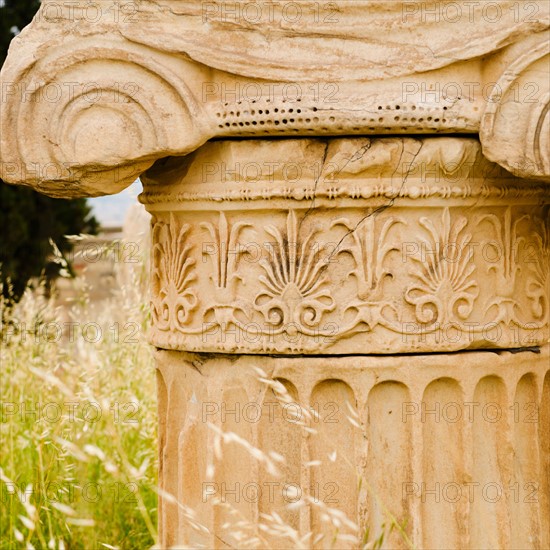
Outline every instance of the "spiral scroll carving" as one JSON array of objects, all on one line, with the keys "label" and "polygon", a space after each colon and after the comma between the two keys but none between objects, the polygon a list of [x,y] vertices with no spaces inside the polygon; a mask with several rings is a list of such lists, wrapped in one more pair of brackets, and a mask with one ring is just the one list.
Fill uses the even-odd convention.
[{"label": "spiral scroll carving", "polygon": [[[327,3],[328,12],[320,16],[317,2],[293,3],[314,27],[304,20],[286,26],[276,19],[238,26],[222,15],[224,2],[203,3],[162,0],[124,3],[98,9],[102,2],[44,0],[35,20],[13,42],[0,76],[0,122],[1,126],[0,177],[8,183],[27,184],[46,194],[63,197],[92,196],[117,193],[160,159],[190,154],[211,138],[241,138],[439,134],[480,134],[486,156],[520,177],[544,179],[550,178],[548,55],[549,2],[542,0],[527,3],[537,9],[532,18],[518,17],[514,9],[520,4],[506,0],[492,3],[504,14],[497,22],[487,22],[481,2],[469,11],[470,2],[453,2],[454,9],[462,3],[463,24],[424,21],[422,9],[409,3],[388,3],[382,11],[376,2]],[[379,42],[379,28],[392,28],[391,41]],[[90,4],[100,17],[91,21]],[[432,44],[428,56],[424,44]],[[404,5],[416,13],[403,12]],[[244,3],[231,2],[236,9]]]},{"label": "spiral scroll carving", "polygon": [[550,181],[550,92],[548,74],[550,63],[550,34],[546,32],[537,36],[529,50],[516,58],[507,68],[493,87],[493,91],[488,98],[486,108],[481,121],[480,136],[485,156],[520,177]]},{"label": "spiral scroll carving", "polygon": [[2,139],[2,176],[11,182],[31,185],[52,196],[94,196],[118,192],[131,183],[158,158],[196,146],[200,124],[197,103],[179,74],[178,61],[150,48],[115,39],[99,40],[96,35],[50,47],[41,57],[19,56],[20,61],[8,65],[2,76],[5,94],[14,96],[2,106],[2,127],[11,129],[10,136],[5,133]]}]

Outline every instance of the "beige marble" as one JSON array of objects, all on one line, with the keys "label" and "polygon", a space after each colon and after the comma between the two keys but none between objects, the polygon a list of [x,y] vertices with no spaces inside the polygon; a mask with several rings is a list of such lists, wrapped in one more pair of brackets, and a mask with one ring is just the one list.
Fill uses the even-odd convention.
[{"label": "beige marble", "polygon": [[0,75],[0,178],[58,197],[93,196],[118,192],[140,175],[145,185],[141,200],[151,215],[151,344],[157,348],[160,476],[159,526],[161,546],[224,548],[547,548],[550,544],[550,390],[549,323],[550,309],[549,4],[546,0],[478,2],[320,1],[280,2],[151,0],[125,3],[45,0],[33,22],[14,41]]},{"label": "beige marble", "polygon": [[[54,196],[93,196],[119,192],[159,158],[190,153],[213,137],[412,134],[479,134],[486,156],[521,177],[550,180],[549,135],[549,2],[540,0],[524,3],[505,0],[491,3],[491,9],[483,2],[376,2],[361,0],[337,2],[311,1],[256,4],[247,1],[223,2],[156,0],[123,3],[74,1],[45,0],[33,23],[14,40],[0,76],[2,95],[0,122],[2,130],[0,159],[1,177],[8,182],[26,184]],[[386,33],[392,40],[379,40]]]},{"label": "beige marble", "polygon": [[368,138],[220,141],[207,144],[193,154],[158,165],[143,176],[144,192],[140,197],[153,217],[152,343],[159,348],[232,353],[280,353],[387,354],[537,346],[548,342],[549,298],[550,202],[546,186],[521,180],[483,158],[478,140],[469,138]]},{"label": "beige marble", "polygon": [[[307,548],[361,548],[360,541],[372,543],[384,532],[382,549],[419,548],[456,549],[503,548],[542,549],[550,544],[550,486],[548,476],[550,462],[550,357],[547,345],[541,353],[480,352],[387,357],[265,357],[191,354],[161,350],[157,353],[160,406],[161,487],[197,513],[194,521],[170,499],[161,499],[160,528],[164,548],[179,544],[194,548],[293,548],[301,537],[312,531],[315,536],[303,545]],[[275,452],[283,457],[275,472],[237,441],[238,436],[269,457]],[[294,539],[277,529],[274,512],[298,534]],[[324,517],[327,507],[336,510],[332,521]],[[305,504],[300,508],[287,508],[300,498]],[[219,436],[219,431],[235,434],[232,438]],[[401,526],[390,531],[392,520]]]},{"label": "beige marble", "polygon": [[382,538],[382,548],[543,548],[550,539],[548,466],[550,458],[549,313],[550,197],[544,184],[519,179],[484,157],[478,140],[464,137],[327,138],[209,142],[189,156],[161,161],[143,175],[144,191],[140,198],[152,216],[152,344],[157,347],[162,489],[160,529],[164,546],[280,548],[358,548]]}]

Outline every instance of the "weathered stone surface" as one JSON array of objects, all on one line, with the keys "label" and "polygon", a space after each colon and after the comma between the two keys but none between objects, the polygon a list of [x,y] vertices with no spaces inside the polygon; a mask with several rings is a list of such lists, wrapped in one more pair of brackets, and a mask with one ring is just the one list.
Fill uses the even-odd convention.
[{"label": "weathered stone surface", "polygon": [[[212,137],[243,137],[418,133],[479,133],[488,157],[521,177],[550,179],[547,141],[549,84],[548,47],[549,5],[546,0],[530,1],[534,11],[525,12],[520,3],[504,0],[492,3],[496,16],[481,2],[354,2],[321,3],[308,0],[295,4],[294,13],[286,2],[274,2],[258,23],[247,2],[188,2],[162,0],[104,6],[100,1],[92,14],[86,0],[67,3],[45,0],[34,22],[14,40],[2,72],[0,177],[9,182],[30,185],[52,196],[96,196],[120,191],[161,157],[188,154]],[[392,40],[379,41],[385,31]]]},{"label": "weathered stone surface", "polygon": [[445,351],[473,348],[511,348],[537,346],[549,341],[550,199],[544,186],[520,180],[484,158],[476,139],[444,138],[369,138],[221,141],[209,143],[188,157],[160,163],[143,176],[144,192],[140,197],[153,216],[152,343],[159,348],[198,351],[250,353],[399,353]]},{"label": "weathered stone surface", "polygon": [[[296,546],[266,515],[275,513],[300,536],[314,532],[305,547],[326,548],[359,548],[368,527],[368,542],[372,542],[385,532],[382,548],[478,549],[483,548],[546,548],[550,542],[550,482],[550,362],[548,345],[540,353],[480,352],[389,357],[312,357],[292,358],[216,356],[158,351],[160,409],[161,487],[195,512],[195,517],[168,499],[161,499],[160,517],[163,548],[178,544],[211,548],[288,548]],[[268,472],[265,460],[254,459],[239,437],[271,458],[273,451],[284,457],[284,463],[276,462],[278,475]],[[331,524],[325,507],[334,508],[354,523]],[[393,518],[405,528],[389,530]],[[287,508],[301,497],[304,507]],[[207,530],[192,527],[200,522]]]},{"label": "weathered stone surface", "polygon": [[[545,30],[550,22],[549,9],[534,1],[529,16],[518,17],[514,10],[518,6],[509,0],[499,2],[488,11],[483,5],[464,2],[406,2],[351,0],[321,3],[310,0],[302,0],[298,5],[275,1],[259,6],[243,0],[204,2],[185,2],[156,0],[143,4],[135,20],[121,24],[121,34],[133,41],[173,53],[185,52],[193,60],[218,70],[246,77],[276,81],[309,81],[376,80],[425,72],[490,53],[534,33]],[[392,40],[382,41],[379,36],[385,31],[390,34]],[[144,32],[138,32],[137,18]]]},{"label": "weathered stone surface", "polygon": [[[0,177],[58,197],[93,196],[118,192],[145,171],[142,201],[153,216],[151,252],[152,342],[158,349],[161,495],[159,515],[162,546],[184,544],[193,547],[358,547],[383,535],[387,548],[547,548],[550,544],[550,435],[549,328],[550,307],[549,10],[548,1],[442,2],[277,2],[152,0],[126,4],[88,3],[45,0],[34,22],[15,39],[1,74]],[[305,415],[298,423],[281,411],[281,403]],[[263,410],[257,422],[248,415],[259,405]],[[301,505],[288,508],[298,489]]]},{"label": "weathered stone surface", "polygon": [[314,548],[354,548],[383,536],[383,548],[540,548],[550,541],[548,466],[550,462],[549,284],[549,188],[518,178],[484,158],[477,139],[461,137],[347,138],[213,141],[185,158],[160,161],[144,175],[142,200],[153,217],[152,287],[153,343],[158,349],[162,489],[176,497],[160,498],[162,544],[219,547],[287,548],[299,544]]}]

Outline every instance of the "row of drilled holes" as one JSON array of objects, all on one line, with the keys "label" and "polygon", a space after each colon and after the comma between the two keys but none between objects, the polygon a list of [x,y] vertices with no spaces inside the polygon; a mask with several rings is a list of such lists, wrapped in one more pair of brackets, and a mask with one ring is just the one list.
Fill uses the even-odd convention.
[{"label": "row of drilled holes", "polygon": [[[254,126],[260,125],[261,126],[273,124],[277,126],[281,123],[285,125],[289,123],[295,123],[296,119],[284,119],[281,121],[276,120],[274,121],[270,120],[266,121],[257,121],[233,122],[234,123],[227,122],[224,124],[219,124],[219,128]],[[315,125],[319,123],[319,117],[315,117],[312,119],[306,118],[305,120],[301,118],[297,119],[297,123],[303,123],[310,124],[312,121]],[[430,122],[433,120],[434,123],[441,122],[439,118],[432,119],[432,117],[427,117],[426,121]],[[400,119],[400,117],[394,117],[394,121],[399,122],[400,120],[403,122],[407,121],[407,118]],[[381,123],[384,122],[384,117],[380,117],[377,122]],[[335,122],[335,117],[330,117],[328,122]],[[414,123],[418,120],[417,119],[413,117],[409,122]],[[419,117],[418,122],[421,123],[425,120]],[[354,131],[358,131],[362,128],[354,127]],[[446,123],[447,119],[441,119],[442,123]],[[403,126],[402,129],[406,130],[410,127]],[[368,130],[374,131],[376,127],[372,127]],[[338,129],[343,130],[343,126],[339,126]],[[376,122],[371,117],[370,122]],[[387,130],[391,130],[391,127],[386,127]],[[328,128],[321,128],[324,130],[328,130]],[[365,118],[362,122],[366,122]]]},{"label": "row of drilled holes", "polygon": [[[225,118],[228,116],[238,116],[236,117],[242,116],[240,111],[235,112],[231,111],[228,113],[224,113],[216,112],[218,118],[222,117]],[[265,114],[269,116],[270,112],[269,109],[260,109],[256,112],[261,115]],[[274,108],[272,112],[279,114],[285,114],[287,111],[284,109]],[[243,115],[256,115],[255,109],[250,111],[243,111]],[[303,110],[299,109],[295,109],[297,114],[301,114]],[[288,113],[290,114],[294,113],[294,109],[290,108],[292,109],[288,109]],[[317,107],[313,107],[312,111],[316,112],[318,111]]]},{"label": "row of drilled holes", "polygon": [[[219,128],[226,128],[239,126],[243,127],[252,125],[253,126],[269,124],[279,125],[282,121],[283,124],[294,123],[296,119],[284,119],[281,121],[259,121],[219,124]],[[218,118],[230,116],[234,116],[241,117],[241,111],[231,111],[228,113],[217,113]],[[258,109],[258,115],[270,115],[269,109]],[[276,107],[272,111],[277,114],[284,114],[288,111]],[[394,122],[406,122],[409,120],[406,117],[402,119],[398,116],[394,117]],[[243,111],[242,115],[256,115],[256,110]],[[440,119],[431,117],[426,117],[426,121],[430,122],[433,120],[436,124]],[[414,123],[418,120],[414,117],[411,117],[410,123]],[[417,122],[421,123],[424,122],[424,117],[420,117]],[[335,122],[335,117],[330,116],[329,122]],[[306,124],[311,123],[312,119],[306,118],[305,120]],[[313,118],[313,123],[318,123],[319,119],[317,117]],[[378,123],[384,122],[384,117],[379,117]],[[290,108],[287,113],[291,114],[294,113],[294,109]],[[395,105],[396,111],[401,109],[401,105]],[[318,107],[312,107],[313,113],[318,111]],[[302,109],[296,109],[297,115],[302,113]],[[413,111],[418,107],[414,105],[409,108]],[[383,106],[379,105],[377,110],[382,110]],[[387,104],[386,109],[391,110],[391,106]],[[376,122],[374,118],[370,118],[371,123]],[[446,123],[446,119],[441,119],[441,123]],[[303,119],[299,118],[297,122],[302,123]],[[419,106],[418,109],[423,112],[423,107]],[[368,128],[373,132],[376,128]],[[448,110],[445,105],[442,110]],[[405,130],[409,128],[405,127],[401,128]],[[359,131],[358,127],[353,129]],[[241,100],[236,103],[241,104]],[[366,122],[365,117],[362,122]],[[286,99],[281,101],[285,103]],[[392,128],[386,128],[388,131]],[[255,103],[254,99],[251,103]],[[300,102],[300,99],[295,100]],[[268,98],[266,102],[270,101]],[[340,130],[344,128],[339,127]],[[227,102],[225,105],[229,105]]]},{"label": "row of drilled holes", "polygon": [[[416,104],[410,107],[405,108],[410,110],[415,111],[417,108]],[[387,105],[385,108],[386,110],[391,110],[393,106]],[[397,106],[393,107],[396,110],[400,110],[401,106],[399,105],[395,105]],[[418,110],[423,111],[425,110],[423,106],[418,106]],[[384,107],[379,105],[377,108],[379,110],[383,110],[384,108]],[[444,111],[448,110],[448,106],[444,106],[443,109]]]},{"label": "row of drilled holes", "polygon": [[[301,102],[302,100],[301,98],[297,98],[293,100],[289,100],[289,102]],[[277,99],[276,103],[277,102],[287,103],[287,100],[283,98],[284,99]],[[258,101],[256,100],[249,100],[248,103],[250,103],[254,104]],[[267,102],[265,103],[269,103],[272,101],[268,98],[267,98],[263,100],[261,100]],[[244,101],[240,100],[236,102],[236,104],[241,105]],[[223,106],[229,106],[230,104],[229,102],[225,102]]]},{"label": "row of drilled holes", "polygon": [[[225,113],[217,112],[216,114],[218,118],[226,118],[229,116],[241,117],[241,111],[230,111],[229,113]],[[260,115],[269,115],[271,110],[267,109],[260,109],[256,112]],[[250,111],[243,111],[243,116],[249,115],[254,116],[256,113],[255,109]],[[285,114],[287,111],[284,109],[278,110],[280,109],[276,108],[272,110],[276,114]],[[287,114],[294,114],[294,109],[289,109]],[[302,109],[297,109],[296,111],[297,115],[302,113]],[[313,112],[317,112],[318,110],[315,106],[312,110]],[[428,116],[427,120],[431,120],[433,118]],[[448,110],[445,106],[442,110]],[[399,120],[398,116],[393,120]],[[414,121],[415,117],[410,120]],[[370,120],[374,122],[374,118]],[[420,122],[422,119],[419,119]]]}]

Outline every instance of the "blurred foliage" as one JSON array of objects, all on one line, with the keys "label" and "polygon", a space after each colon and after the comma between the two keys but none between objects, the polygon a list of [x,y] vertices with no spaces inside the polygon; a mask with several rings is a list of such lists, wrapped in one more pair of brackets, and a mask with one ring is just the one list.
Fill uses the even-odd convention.
[{"label": "blurred foliage", "polygon": [[40,5],[40,0],[0,0],[0,57],[2,64],[6,57],[9,45],[14,35],[13,28],[20,30],[27,25],[28,25],[37,11]]},{"label": "blurred foliage", "polygon": [[[49,282],[58,275],[59,265],[48,260],[52,250],[50,239],[54,241],[63,254],[69,252],[72,246],[64,237],[65,235],[86,233],[95,235],[99,228],[98,222],[91,214],[91,209],[87,204],[85,199],[69,200],[49,198],[28,188],[8,185],[0,179],[0,226],[2,232],[0,238],[0,275],[2,282],[12,282],[3,286],[3,295],[18,300],[32,277],[44,276]],[[10,42],[16,33],[29,23],[40,6],[39,0],[0,0],[0,63],[4,63]],[[2,128],[2,132],[9,132],[10,128]]]}]

